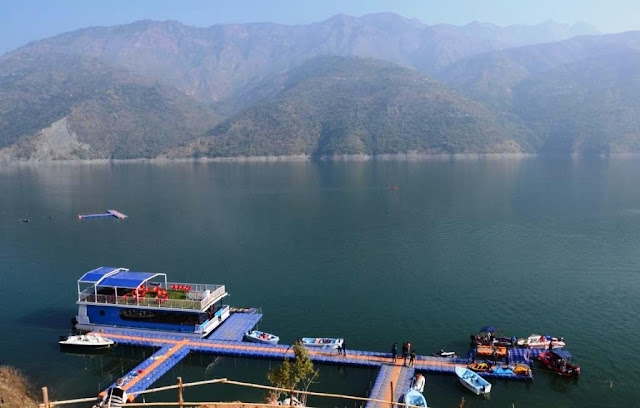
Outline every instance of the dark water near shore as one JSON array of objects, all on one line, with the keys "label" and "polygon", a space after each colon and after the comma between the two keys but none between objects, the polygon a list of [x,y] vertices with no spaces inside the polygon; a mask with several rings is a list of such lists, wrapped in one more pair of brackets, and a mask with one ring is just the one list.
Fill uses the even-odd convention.
[{"label": "dark water near shore", "polygon": [[[0,275],[4,294],[0,299],[0,363],[18,366],[39,386],[48,385],[55,399],[90,396],[151,352],[122,346],[111,356],[78,356],[59,352],[56,338],[65,333],[75,312],[76,279],[89,269],[104,265],[167,273],[172,280],[226,284],[234,307],[262,306],[265,316],[259,327],[280,335],[285,343],[304,335],[344,336],[350,348],[387,351],[393,342],[411,341],[418,353],[428,354],[442,347],[465,353],[469,335],[485,324],[496,324],[505,334],[523,336],[534,332],[565,337],[584,374],[578,381],[563,379],[538,369],[532,384],[496,381],[489,399],[472,397],[450,376],[428,375],[425,395],[433,407],[457,407],[464,396],[465,407],[638,406],[640,375],[636,367],[640,328],[640,160],[558,160],[526,159],[401,162],[187,163],[163,164],[0,166]],[[264,374],[274,362],[194,355],[165,375],[159,384],[173,383],[179,374],[186,381],[222,377],[266,383]],[[315,390],[366,395],[376,372],[372,370],[321,366],[321,376]],[[189,391],[189,400],[260,399],[262,394],[225,386]],[[76,213],[114,208],[131,216],[128,220],[76,220]],[[339,402],[318,400],[315,406],[337,406]],[[30,224],[18,221],[28,215]]]}]

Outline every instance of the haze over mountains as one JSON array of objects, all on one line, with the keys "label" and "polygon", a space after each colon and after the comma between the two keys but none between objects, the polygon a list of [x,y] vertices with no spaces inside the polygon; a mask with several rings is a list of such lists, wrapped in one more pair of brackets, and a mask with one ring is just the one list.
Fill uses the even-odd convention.
[{"label": "haze over mountains", "polygon": [[226,25],[198,28],[175,22],[142,21],[120,26],[87,28],[35,42],[0,57],[0,159],[61,159],[292,155],[328,156],[346,154],[427,153],[500,153],[601,154],[635,152],[640,150],[640,101],[638,83],[640,72],[640,32],[602,35],[586,24],[570,26],[549,22],[533,26],[500,27],[476,22],[464,26],[430,25],[384,12],[358,18],[340,15],[316,24],[290,26],[267,23]]}]

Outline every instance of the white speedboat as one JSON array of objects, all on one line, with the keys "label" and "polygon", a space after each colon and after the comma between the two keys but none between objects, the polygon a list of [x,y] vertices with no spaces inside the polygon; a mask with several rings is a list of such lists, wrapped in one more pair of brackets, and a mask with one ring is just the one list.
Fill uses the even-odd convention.
[{"label": "white speedboat", "polygon": [[303,345],[306,347],[317,348],[322,348],[335,349],[342,346],[344,340],[341,338],[302,338],[301,340]]},{"label": "white speedboat", "polygon": [[103,337],[99,335],[94,333],[89,334],[68,336],[61,337],[59,343],[62,346],[84,348],[89,348],[93,349],[98,348],[108,348],[114,345],[114,341]]},{"label": "white speedboat", "polygon": [[244,339],[250,342],[254,342],[259,343],[276,345],[279,341],[279,337],[275,335],[257,330],[247,332],[244,336]]},{"label": "white speedboat", "polygon": [[544,336],[536,334],[532,334],[527,338],[521,338],[517,340],[516,345],[519,347],[533,348],[540,349],[549,349],[550,344],[552,348],[561,348],[565,347],[564,339],[548,336]]}]

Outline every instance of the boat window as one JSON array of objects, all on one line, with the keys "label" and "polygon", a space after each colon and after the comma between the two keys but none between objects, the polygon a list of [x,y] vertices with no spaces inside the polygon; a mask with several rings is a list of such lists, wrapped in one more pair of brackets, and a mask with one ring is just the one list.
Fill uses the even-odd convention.
[{"label": "boat window", "polygon": [[201,319],[199,314],[193,313],[178,312],[161,310],[137,309],[122,309],[120,312],[120,316],[123,320],[130,321],[135,321],[172,324],[189,326],[193,326],[201,323]]}]

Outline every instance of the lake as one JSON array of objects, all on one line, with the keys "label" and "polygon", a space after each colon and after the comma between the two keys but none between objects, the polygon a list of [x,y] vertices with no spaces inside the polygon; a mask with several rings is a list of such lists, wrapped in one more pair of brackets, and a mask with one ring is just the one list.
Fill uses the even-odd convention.
[{"label": "lake", "polygon": [[[285,344],[304,336],[343,336],[351,349],[387,351],[394,342],[410,341],[418,354],[429,354],[441,348],[466,354],[469,336],[485,325],[496,324],[504,334],[522,337],[535,333],[563,336],[583,371],[579,380],[565,379],[537,368],[532,384],[494,380],[490,398],[476,397],[465,391],[453,376],[427,374],[426,397],[432,407],[457,407],[464,396],[465,407],[634,406],[639,394],[640,375],[635,365],[640,327],[640,159],[522,159],[336,162],[152,163],[0,165],[0,261],[3,290],[0,313],[4,333],[0,340],[0,363],[18,367],[39,387],[47,384],[54,399],[92,396],[153,351],[118,346],[112,355],[84,356],[59,352],[57,337],[68,333],[71,317],[75,315],[76,281],[84,272],[101,265],[167,273],[170,280],[226,284],[232,307],[261,307],[264,315],[259,328],[278,334]],[[172,384],[179,375],[187,382],[220,377],[266,383],[265,374],[277,361],[224,358],[194,354],[165,375],[157,384]],[[320,378],[313,390],[366,396],[376,370],[320,366]],[[262,395],[226,385],[187,391],[188,400],[260,400]],[[127,220],[106,219],[78,220],[76,214],[103,211],[111,207],[131,216]],[[353,406],[339,401],[313,400],[317,406]]]}]

